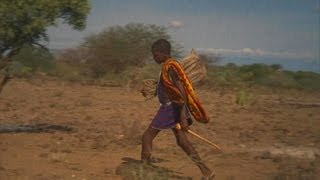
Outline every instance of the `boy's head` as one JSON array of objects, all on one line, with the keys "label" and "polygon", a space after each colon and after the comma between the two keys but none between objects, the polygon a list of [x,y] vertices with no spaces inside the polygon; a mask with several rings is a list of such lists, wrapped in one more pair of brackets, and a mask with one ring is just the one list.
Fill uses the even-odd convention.
[{"label": "boy's head", "polygon": [[154,60],[159,64],[163,63],[166,60],[172,56],[170,54],[171,50],[171,45],[167,40],[163,39],[160,39],[153,43],[153,44],[151,48],[151,52],[152,52]]}]

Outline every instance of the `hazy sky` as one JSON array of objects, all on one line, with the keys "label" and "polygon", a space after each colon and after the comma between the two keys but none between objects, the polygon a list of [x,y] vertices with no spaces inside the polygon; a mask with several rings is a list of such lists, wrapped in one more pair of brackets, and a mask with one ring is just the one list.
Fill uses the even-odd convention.
[{"label": "hazy sky", "polygon": [[91,0],[92,9],[88,18],[87,27],[84,31],[80,32],[74,31],[65,25],[49,29],[50,42],[48,47],[58,49],[70,47],[79,45],[85,36],[102,31],[104,28],[116,25],[124,25],[131,22],[136,22],[150,24],[164,25],[169,27],[169,31],[173,37],[177,42],[182,44],[187,51],[191,48],[196,48],[204,51],[235,55],[243,54],[295,58],[317,60],[319,59],[320,39],[319,30],[320,32],[320,0]]}]

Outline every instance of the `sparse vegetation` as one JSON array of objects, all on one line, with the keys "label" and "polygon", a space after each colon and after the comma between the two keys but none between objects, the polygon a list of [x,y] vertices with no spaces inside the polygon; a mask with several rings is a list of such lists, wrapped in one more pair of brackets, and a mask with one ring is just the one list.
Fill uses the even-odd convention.
[{"label": "sparse vegetation", "polygon": [[[69,61],[61,59],[52,60],[52,55],[48,54],[44,51],[27,47],[26,50],[23,50],[15,57],[10,69],[11,73],[19,76],[28,77],[37,72],[41,72],[45,74],[56,76],[65,80],[76,82],[84,82],[90,84],[95,84],[103,86],[108,86],[119,85],[132,88],[139,87],[143,79],[148,79],[150,78],[157,79],[159,74],[160,66],[150,61],[142,66],[129,65],[119,73],[114,71],[108,71],[107,68],[102,71],[106,71],[98,77],[91,75],[89,66],[85,63],[72,60]],[[300,71],[296,72],[284,70],[283,71],[280,65],[274,65],[256,64],[239,66],[230,63],[225,66],[218,66],[212,65],[208,66],[208,77],[206,81],[200,85],[200,88],[221,87],[239,88],[256,86],[260,86],[272,88],[283,88],[307,90],[320,90],[320,74],[313,72],[306,72]],[[42,60],[47,57],[49,58],[46,60]],[[103,68],[109,66],[100,66]],[[24,56],[28,59],[23,59]]]},{"label": "sparse vegetation", "polygon": [[[18,76],[29,77],[38,72],[58,77],[65,80],[90,84],[95,84],[103,86],[124,86],[132,88],[138,87],[142,80],[152,78],[157,79],[160,67],[153,62],[150,51],[150,47],[155,40],[161,38],[169,39],[173,46],[173,57],[180,57],[181,46],[174,42],[165,27],[149,24],[131,23],[123,26],[116,26],[110,27],[99,33],[86,37],[84,43],[78,47],[73,49],[67,49],[54,58],[52,54],[43,49],[28,45],[19,46],[18,51],[14,53],[11,64],[8,68],[3,68],[2,74],[6,74],[5,78],[13,74]],[[261,86],[273,88],[288,88],[314,90],[320,90],[320,75],[312,72],[293,72],[282,70],[282,66],[278,64],[269,65],[261,64],[257,64],[238,66],[236,64],[230,63],[225,66],[216,66],[215,64],[223,58],[220,55],[214,54],[209,55],[199,54],[204,63],[211,64],[208,68],[208,78],[199,88],[213,87],[239,87],[240,89],[244,87]],[[82,17],[79,21],[69,23],[80,29],[84,26]],[[6,65],[1,61],[1,67]],[[37,39],[34,42],[38,43],[39,39]],[[83,6],[88,7],[84,4]]]},{"label": "sparse vegetation", "polygon": [[210,86],[214,85],[217,86],[240,87],[247,86],[247,87],[256,86],[261,86],[273,88],[291,88],[295,89],[316,90],[320,90],[320,74],[312,72],[304,72],[300,71],[296,72],[281,70],[280,65],[273,65],[257,64],[238,66],[234,64],[227,64],[229,65],[219,67],[215,66],[208,66],[208,79],[205,85]]}]

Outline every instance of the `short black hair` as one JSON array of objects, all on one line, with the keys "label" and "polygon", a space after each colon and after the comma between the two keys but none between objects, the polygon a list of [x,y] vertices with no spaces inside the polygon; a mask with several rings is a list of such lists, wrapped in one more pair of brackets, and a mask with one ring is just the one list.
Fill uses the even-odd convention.
[{"label": "short black hair", "polygon": [[153,52],[158,51],[156,52],[161,52],[167,54],[171,55],[170,54],[171,50],[171,46],[170,42],[166,41],[168,40],[162,39],[160,39],[155,42],[153,44],[151,48],[152,53]]}]

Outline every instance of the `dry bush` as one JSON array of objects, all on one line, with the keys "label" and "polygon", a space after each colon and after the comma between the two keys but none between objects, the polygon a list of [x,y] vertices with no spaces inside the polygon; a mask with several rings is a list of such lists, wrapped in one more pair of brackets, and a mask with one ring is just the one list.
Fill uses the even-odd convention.
[{"label": "dry bush", "polygon": [[174,48],[173,53],[178,53],[179,46],[178,46],[172,41],[170,36],[167,32],[166,28],[162,26],[141,24],[137,23],[132,23],[124,26],[114,26],[109,28],[98,34],[92,35],[86,38],[85,42],[82,46],[87,48],[90,55],[86,63],[90,69],[91,75],[96,78],[101,77],[107,73],[114,73],[118,74],[130,67],[143,67],[147,62],[151,60],[151,55],[150,48],[153,43],[157,40],[162,38],[168,40],[172,42]]}]

